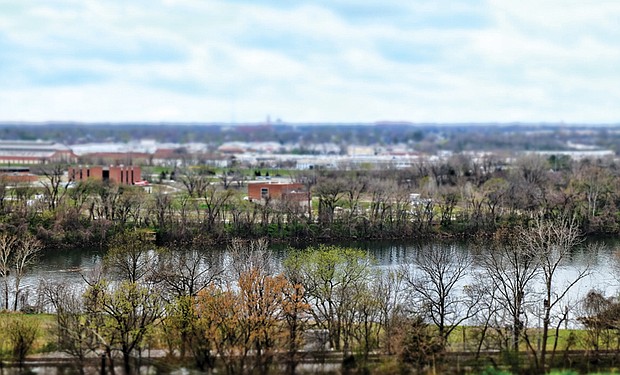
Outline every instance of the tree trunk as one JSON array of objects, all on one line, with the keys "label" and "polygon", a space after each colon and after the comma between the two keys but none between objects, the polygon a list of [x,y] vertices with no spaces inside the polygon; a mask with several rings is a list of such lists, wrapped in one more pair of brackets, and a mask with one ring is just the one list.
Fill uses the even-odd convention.
[{"label": "tree trunk", "polygon": [[127,375],[131,375],[132,373],[131,364],[131,360],[130,353],[127,351],[123,350],[123,362],[124,374]]}]

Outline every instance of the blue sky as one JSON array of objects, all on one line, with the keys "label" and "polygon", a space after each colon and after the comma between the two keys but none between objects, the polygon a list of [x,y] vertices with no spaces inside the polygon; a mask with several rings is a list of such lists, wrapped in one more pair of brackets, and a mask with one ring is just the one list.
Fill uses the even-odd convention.
[{"label": "blue sky", "polygon": [[290,122],[371,122],[384,120],[422,122],[513,122],[620,123],[620,1],[526,0],[193,0],[0,0],[0,121],[132,121],[261,122],[268,117]]}]

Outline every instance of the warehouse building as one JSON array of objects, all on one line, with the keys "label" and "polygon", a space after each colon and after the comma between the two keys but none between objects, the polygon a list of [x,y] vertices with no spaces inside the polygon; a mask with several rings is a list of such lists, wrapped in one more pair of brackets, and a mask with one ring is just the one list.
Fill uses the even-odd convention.
[{"label": "warehouse building", "polygon": [[59,163],[73,163],[77,162],[77,155],[68,147],[59,143],[43,141],[0,141],[0,164],[11,165],[35,165]]}]

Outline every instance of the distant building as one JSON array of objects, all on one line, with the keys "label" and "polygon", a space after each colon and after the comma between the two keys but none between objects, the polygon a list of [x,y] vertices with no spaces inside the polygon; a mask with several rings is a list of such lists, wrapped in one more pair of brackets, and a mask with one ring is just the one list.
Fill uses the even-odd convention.
[{"label": "distant building", "polygon": [[185,149],[171,148],[158,148],[153,154],[152,161],[153,165],[168,166],[179,166],[183,165],[187,157],[187,153]]},{"label": "distant building", "polygon": [[300,183],[288,183],[266,182],[254,182],[248,184],[248,199],[251,201],[256,201],[261,202],[269,199],[278,200],[286,200],[299,202],[301,204],[307,203],[310,193],[306,190],[304,185]]},{"label": "distant building", "polygon": [[616,153],[612,150],[575,150],[569,151],[563,150],[561,151],[534,151],[526,152],[526,154],[536,154],[541,155],[546,157],[555,156],[568,156],[572,159],[577,161],[585,159],[600,159],[610,157],[614,157]]},{"label": "distant building", "polygon": [[77,162],[77,155],[68,147],[59,143],[43,141],[0,141],[0,164],[18,165],[33,164],[72,163]]},{"label": "distant building", "polygon": [[152,154],[141,152],[94,152],[92,153],[86,153],[80,156],[80,163],[86,163],[105,165],[151,165]]},{"label": "distant building", "polygon": [[76,182],[90,179],[102,181],[108,181],[120,184],[124,184],[133,185],[141,183],[141,168],[137,166],[111,166],[107,167],[97,166],[89,166],[69,167],[68,174],[69,181]]},{"label": "distant building", "polygon": [[29,167],[0,167],[0,182],[4,184],[16,185],[19,184],[30,184],[38,181],[38,176],[31,173]]}]

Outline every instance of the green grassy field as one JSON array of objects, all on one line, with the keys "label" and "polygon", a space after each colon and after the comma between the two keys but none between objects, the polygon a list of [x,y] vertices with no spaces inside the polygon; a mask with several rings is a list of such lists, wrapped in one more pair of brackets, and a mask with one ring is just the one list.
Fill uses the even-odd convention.
[{"label": "green grassy field", "polygon": [[31,327],[36,330],[36,334],[34,344],[31,353],[49,352],[55,350],[55,346],[56,340],[53,333],[53,329],[55,318],[53,314],[32,314],[10,313],[0,313],[0,355],[3,359],[10,355],[10,350],[13,340],[12,335],[14,332],[14,321],[20,321],[22,327]]}]

